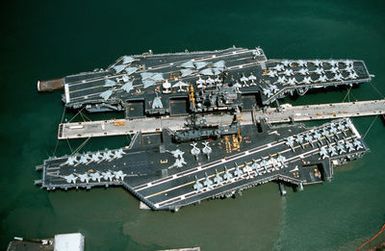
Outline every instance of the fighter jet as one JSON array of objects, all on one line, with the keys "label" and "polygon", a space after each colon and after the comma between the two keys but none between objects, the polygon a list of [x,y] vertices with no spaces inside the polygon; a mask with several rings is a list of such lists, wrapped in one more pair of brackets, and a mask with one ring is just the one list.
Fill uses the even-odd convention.
[{"label": "fighter jet", "polygon": [[330,128],[329,132],[334,135],[337,135],[337,128],[336,128],[334,123],[332,121],[330,124]]},{"label": "fighter jet", "polygon": [[267,168],[268,163],[269,165],[268,161],[264,160],[262,160],[260,164],[263,169],[264,169],[266,173],[270,173],[272,171]]},{"label": "fighter jet", "polygon": [[321,75],[325,73],[325,70],[322,68],[316,68],[316,70],[314,72],[319,75]]},{"label": "fighter jet", "polygon": [[66,181],[67,183],[71,183],[75,184],[77,179],[79,178],[72,174],[69,175],[63,177]]},{"label": "fighter jet", "polygon": [[89,183],[89,181],[91,178],[89,177],[87,173],[83,173],[85,174],[77,174],[81,182],[84,182]]},{"label": "fighter jet", "polygon": [[123,181],[124,179],[127,175],[128,174],[122,173],[124,172],[120,170],[118,171],[114,171],[113,173],[116,179],[119,180],[119,179]]},{"label": "fighter jet", "polygon": [[358,75],[353,69],[349,74],[347,78],[351,79],[355,79],[358,78]]},{"label": "fighter jet", "polygon": [[171,86],[174,88],[179,88],[178,91],[179,92],[186,92],[186,89],[183,89],[183,87],[187,87],[190,85],[182,81],[179,81],[175,84]]},{"label": "fighter jet", "polygon": [[197,146],[197,143],[193,142],[193,143],[189,145],[193,147],[190,152],[191,152],[192,155],[197,159],[197,158],[201,151]]},{"label": "fighter jet", "polygon": [[258,170],[260,168],[260,164],[255,160],[253,160],[253,165],[252,163],[251,167],[253,171],[254,169],[259,176],[260,174]]},{"label": "fighter jet", "polygon": [[273,67],[271,67],[269,68],[277,71],[281,71],[284,70],[285,66],[282,64],[278,64]]},{"label": "fighter jet", "polygon": [[161,97],[157,95],[158,96],[155,96],[152,102],[152,109],[163,109],[163,104],[161,100]]},{"label": "fighter jet", "polygon": [[221,86],[222,85],[222,81],[220,77],[218,75],[214,80],[214,81],[216,85],[217,86]]},{"label": "fighter jet", "polygon": [[339,72],[339,68],[337,67],[332,67],[329,71],[333,73],[334,74],[340,73]]},{"label": "fighter jet", "polygon": [[269,164],[271,164],[273,168],[274,169],[278,171],[280,169],[281,165],[281,163],[277,161],[277,159],[272,157],[268,160]]},{"label": "fighter jet", "polygon": [[307,67],[307,62],[303,60],[298,60],[296,63],[299,65],[297,66],[303,67]]},{"label": "fighter jet", "polygon": [[104,84],[105,82],[104,87],[112,87],[116,85],[117,84],[116,81],[109,79],[105,79]]},{"label": "fighter jet", "polygon": [[200,62],[198,61],[193,63],[196,69],[198,69],[198,70],[203,68],[209,63],[205,62]]},{"label": "fighter jet", "polygon": [[278,75],[277,71],[271,70],[272,71],[268,71],[267,74],[270,78],[273,78],[278,76]]},{"label": "fighter jet", "polygon": [[90,176],[92,181],[96,181],[96,179],[99,183],[101,180],[101,178],[104,176],[101,176],[99,172],[94,172],[96,173],[90,173]]},{"label": "fighter jet", "polygon": [[333,67],[336,66],[338,66],[338,62],[334,60],[331,60],[327,62]]},{"label": "fighter jet", "polygon": [[205,82],[200,76],[196,82],[197,86],[197,88],[198,88],[202,89],[205,85]]},{"label": "fighter jet", "polygon": [[305,75],[309,74],[309,70],[306,68],[300,68],[302,69],[298,70],[298,73],[302,74],[300,75]]},{"label": "fighter jet", "polygon": [[121,86],[121,89],[125,91],[126,93],[130,93],[130,91],[134,89],[133,84],[133,83],[134,82],[130,81]]},{"label": "fighter jet", "polygon": [[195,68],[195,67],[194,63],[190,60],[191,61],[188,61],[180,65],[181,67],[186,68]]},{"label": "fighter jet", "polygon": [[324,128],[322,130],[322,134],[321,132],[322,136],[323,136],[327,139],[326,140],[330,142],[330,138],[328,137],[330,137],[330,133],[328,129]]},{"label": "fighter jet", "polygon": [[223,179],[218,172],[217,174],[216,172],[216,176],[214,177],[214,181],[216,184],[220,184],[223,180]]},{"label": "fighter jet", "polygon": [[210,179],[207,174],[208,173],[205,173],[206,177],[203,183],[206,188],[211,188],[212,184],[213,186],[213,181],[211,180]]},{"label": "fighter jet", "polygon": [[116,65],[112,67],[112,68],[117,74],[123,71],[126,67],[126,65]]},{"label": "fighter jet", "polygon": [[336,151],[336,148],[332,145],[331,144],[328,148],[328,152],[330,153],[330,156],[334,156],[338,155]]},{"label": "fighter jet", "polygon": [[289,76],[293,76],[293,74],[294,74],[292,69],[286,69],[283,73],[284,75]]},{"label": "fighter jet", "polygon": [[276,83],[283,84],[281,85],[285,84],[287,80],[285,76],[279,76],[276,82]]},{"label": "fighter jet", "polygon": [[301,145],[302,149],[303,147],[303,141],[304,139],[302,135],[297,135],[295,141],[296,142],[300,145]]},{"label": "fighter jet", "polygon": [[311,84],[312,80],[311,77],[304,77],[304,78],[301,82],[304,84]]},{"label": "fighter jet", "polygon": [[312,142],[313,138],[309,133],[307,134],[306,134],[305,138],[304,138],[306,142],[307,140],[308,144],[309,142],[311,146],[315,146],[313,144],[313,140]]},{"label": "fighter jet", "polygon": [[245,84],[247,84],[247,81],[250,79],[244,75],[242,75],[242,78],[241,76],[240,81],[244,83]]},{"label": "fighter jet", "polygon": [[346,67],[353,66],[353,61],[351,60],[346,60],[342,62],[344,63]]},{"label": "fighter jet", "polygon": [[215,74],[212,68],[208,68],[201,70],[199,73],[203,75],[210,76],[215,75]]},{"label": "fighter jet", "polygon": [[345,130],[346,126],[342,123],[339,123],[337,127],[338,130],[341,131],[346,137],[346,133]]},{"label": "fighter jet", "polygon": [[200,191],[203,189],[203,184],[200,182],[199,181],[195,175],[195,177],[196,181],[193,187],[194,189],[195,190],[199,192]]},{"label": "fighter jet", "polygon": [[182,78],[192,75],[195,71],[196,70],[190,69],[181,69],[180,72],[181,72],[181,76]]},{"label": "fighter jet", "polygon": [[317,59],[311,62],[316,66],[322,66],[322,61],[321,61]]},{"label": "fighter jet", "polygon": [[290,61],[286,59],[281,62],[285,67],[290,66],[291,66],[292,61]]},{"label": "fighter jet", "polygon": [[162,92],[166,94],[167,94],[172,92],[171,87],[172,87],[170,82],[166,79],[163,83],[162,86]]},{"label": "fighter jet", "polygon": [[355,139],[353,143],[353,144],[356,149],[357,150],[364,149],[363,144],[362,146],[362,142],[357,139]]},{"label": "fighter jet", "polygon": [[222,60],[215,62],[213,65],[213,67],[218,68],[223,70],[225,67],[225,61],[223,60]]},{"label": "fighter jet", "polygon": [[250,82],[251,80],[251,84],[249,85],[253,85],[254,84],[255,86],[255,80],[257,79],[256,76],[254,76],[251,72],[249,77],[248,78]]},{"label": "fighter jet", "polygon": [[180,168],[184,166],[183,165],[187,164],[182,156],[181,158],[179,158],[175,159],[175,163],[171,166],[168,168],[170,169],[174,167]]},{"label": "fighter jet", "polygon": [[88,155],[84,154],[82,155],[81,155],[79,160],[75,166],[79,164],[86,164],[88,163],[90,159]]},{"label": "fighter jet", "polygon": [[243,86],[237,81],[233,84],[233,87],[235,87],[237,92],[239,93],[240,92],[240,88]]},{"label": "fighter jet", "polygon": [[67,162],[65,162],[60,165],[67,165],[74,166],[77,162],[77,156],[69,156],[66,161]]},{"label": "fighter jet", "polygon": [[319,82],[327,82],[327,77],[324,75],[320,75],[318,79],[314,81]]},{"label": "fighter jet", "polygon": [[101,157],[102,157],[99,151],[91,155],[91,158],[89,162],[94,162],[98,163],[99,162]]},{"label": "fighter jet", "polygon": [[294,147],[294,137],[292,136],[290,136],[286,138],[286,140],[285,144],[290,147],[293,149],[291,150],[294,150],[293,145]]},{"label": "fighter jet", "polygon": [[270,84],[270,89],[273,94],[277,94],[275,93],[279,92],[279,90],[277,86],[273,84],[271,86]]},{"label": "fighter jet", "polygon": [[337,144],[336,148],[338,152],[340,155],[344,153],[346,153],[345,147],[342,143],[344,142],[342,141],[338,141]]},{"label": "fighter jet", "polygon": [[107,101],[111,96],[113,92],[112,90],[107,90],[99,94],[99,98],[100,97],[104,99],[104,101]]},{"label": "fighter jet", "polygon": [[169,152],[173,155],[174,158],[183,158],[184,152],[179,149]]},{"label": "fighter jet", "polygon": [[354,68],[352,64],[351,66],[347,66],[343,69],[348,72],[349,72],[349,73],[354,71]]},{"label": "fighter jet", "polygon": [[298,82],[294,76],[293,78],[289,78],[287,82],[288,85],[296,85]]},{"label": "fighter jet", "polygon": [[263,95],[267,96],[269,99],[269,97],[273,96],[273,94],[270,89],[268,89],[262,88],[263,92]]},{"label": "fighter jet", "polygon": [[135,61],[136,61],[138,60],[131,56],[123,56],[122,59],[122,64],[126,64],[124,65],[130,64]]},{"label": "fighter jet", "polygon": [[126,66],[125,71],[127,74],[126,76],[132,75],[134,73],[139,69],[136,67],[127,67]]},{"label": "fighter jet", "polygon": [[348,152],[351,152],[355,150],[354,145],[349,141],[345,143],[345,146],[348,150]]},{"label": "fighter jet", "polygon": [[243,170],[244,172],[249,174],[250,175],[251,170],[252,172],[252,167],[246,163],[245,162],[245,166]]},{"label": "fighter jet", "polygon": [[123,150],[124,149],[119,149],[115,151],[114,150],[114,154],[113,158],[115,159],[119,159],[122,158],[125,153]]},{"label": "fighter jet", "polygon": [[236,163],[236,168],[234,172],[234,174],[236,177],[240,177],[243,173],[243,172]]},{"label": "fighter jet", "polygon": [[206,155],[209,160],[210,158],[210,154],[212,153],[212,149],[209,145],[209,143],[210,142],[206,141],[202,143],[204,145],[204,149],[203,147],[202,152]]},{"label": "fighter jet", "polygon": [[285,167],[287,167],[286,158],[286,157],[280,154],[279,154],[276,160],[281,164],[282,168]]},{"label": "fighter jet", "polygon": [[342,81],[343,79],[343,77],[341,73],[337,73],[339,74],[335,74],[334,79],[334,80],[338,81]]},{"label": "fighter jet", "polygon": [[233,175],[228,171],[226,167],[225,168],[224,180],[227,180],[228,181],[233,178]]},{"label": "fighter jet", "polygon": [[103,179],[106,180],[110,180],[108,181],[112,182],[112,180],[115,176],[110,172],[112,171],[108,171],[106,172],[102,172]]},{"label": "fighter jet", "polygon": [[206,81],[207,87],[210,88],[214,86],[213,84],[215,83],[215,80],[210,77],[208,77],[208,79]]},{"label": "fighter jet", "polygon": [[322,146],[320,149],[319,155],[320,154],[322,159],[328,158],[329,156],[325,146]]},{"label": "fighter jet", "polygon": [[315,140],[316,140],[321,143],[322,143],[321,140],[321,134],[317,131],[315,131],[313,136]]}]

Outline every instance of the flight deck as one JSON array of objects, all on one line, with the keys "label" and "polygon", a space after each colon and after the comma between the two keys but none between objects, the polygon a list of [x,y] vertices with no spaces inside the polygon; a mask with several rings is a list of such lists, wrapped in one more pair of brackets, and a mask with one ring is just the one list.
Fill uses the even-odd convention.
[{"label": "flight deck", "polygon": [[319,127],[307,129],[302,126],[280,126],[276,127],[262,126],[263,130],[259,132],[255,124],[242,126],[242,135],[221,138],[216,140],[212,140],[183,143],[176,145],[172,143],[172,133],[167,130],[154,134],[145,134],[137,133],[128,147],[119,149],[85,153],[47,159],[41,167],[43,174],[41,183],[42,187],[48,189],[91,188],[97,186],[109,186],[120,185],[127,189],[149,207],[155,210],[177,210],[182,206],[199,202],[204,199],[230,196],[243,189],[273,180],[280,180],[298,186],[301,190],[304,185],[318,183],[332,178],[334,166],[359,157],[368,150],[359,133],[348,118],[327,123]]}]

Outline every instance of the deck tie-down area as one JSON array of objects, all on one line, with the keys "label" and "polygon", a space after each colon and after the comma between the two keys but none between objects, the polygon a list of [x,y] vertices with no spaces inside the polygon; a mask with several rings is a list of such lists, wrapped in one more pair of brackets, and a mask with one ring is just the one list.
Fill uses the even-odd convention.
[{"label": "deck tie-down area", "polygon": [[330,122],[318,127],[308,129],[302,126],[285,126],[269,127],[265,133],[259,133],[255,124],[242,126],[242,137],[238,138],[226,136],[215,139],[194,141],[176,144],[172,142],[172,133],[169,129],[158,133],[144,134],[138,133],[129,146],[121,149],[101,151],[51,158],[43,162],[41,187],[48,189],[90,188],[98,186],[106,186],[121,185],[132,193],[153,210],[174,210],[183,206],[199,202],[203,199],[230,196],[235,192],[259,184],[268,182],[272,180],[281,180],[301,187],[307,184],[317,183],[333,178],[333,167],[346,161],[360,157],[367,149],[359,134],[349,118]]}]

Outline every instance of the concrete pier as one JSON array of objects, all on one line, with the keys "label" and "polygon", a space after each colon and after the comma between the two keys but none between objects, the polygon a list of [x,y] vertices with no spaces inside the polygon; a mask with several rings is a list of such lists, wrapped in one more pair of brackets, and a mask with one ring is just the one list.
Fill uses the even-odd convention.
[{"label": "concrete pier", "polygon": [[329,119],[333,119],[349,117],[354,117],[369,116],[385,114],[385,100],[372,100],[370,101],[363,101],[339,103],[322,104],[298,106],[283,105],[280,110],[273,108],[268,108],[265,113],[259,112],[256,113],[256,118],[264,118],[270,123],[283,123],[293,121],[305,121]]},{"label": "concrete pier", "polygon": [[[280,109],[274,108],[268,108],[265,110],[254,111],[254,118],[265,120],[269,123],[285,123],[293,121],[305,121],[342,118],[349,117],[371,116],[385,114],[385,100],[374,100],[372,101],[363,101],[314,105],[296,106],[282,105]],[[168,128],[174,131],[186,128],[187,116],[178,116],[179,117],[144,118],[132,120],[127,119],[96,121],[65,123],[59,124],[58,135],[58,139],[72,139],[109,136],[128,135],[135,134],[139,130],[143,133],[148,133],[159,132],[164,128]],[[210,114],[205,116],[208,125],[228,125],[233,121],[233,116],[228,114]],[[253,124],[253,120],[252,113],[248,112],[241,112],[241,125]]]}]

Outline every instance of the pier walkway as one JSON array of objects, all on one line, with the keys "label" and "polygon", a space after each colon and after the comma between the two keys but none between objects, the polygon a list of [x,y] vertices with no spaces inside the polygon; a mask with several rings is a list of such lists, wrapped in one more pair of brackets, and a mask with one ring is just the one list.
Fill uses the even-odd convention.
[{"label": "pier walkway", "polygon": [[[370,101],[363,101],[340,103],[298,106],[282,105],[280,109],[270,108],[263,110],[254,111],[254,117],[257,119],[264,119],[269,123],[284,123],[292,121],[304,121],[352,117],[369,116],[385,114],[385,100],[374,100]],[[164,128],[168,128],[172,130],[180,130],[186,128],[187,116],[180,116],[178,117],[148,118],[144,118],[132,120],[128,119],[94,121],[65,123],[59,124],[58,135],[58,139],[72,139],[109,136],[127,135],[134,134],[140,130],[142,133],[151,133],[160,131]],[[216,115],[210,114],[205,116],[208,125],[229,125],[233,119],[233,115]],[[244,125],[253,123],[252,113],[246,112],[241,112],[241,124]]]}]

